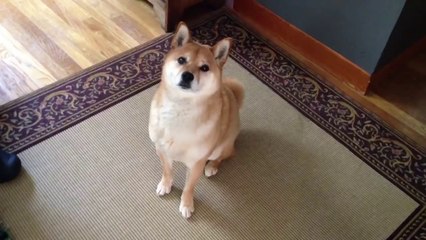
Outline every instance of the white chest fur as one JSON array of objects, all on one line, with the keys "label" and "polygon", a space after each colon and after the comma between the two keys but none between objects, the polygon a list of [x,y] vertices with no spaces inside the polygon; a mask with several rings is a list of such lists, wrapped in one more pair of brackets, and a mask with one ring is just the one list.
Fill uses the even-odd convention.
[{"label": "white chest fur", "polygon": [[217,130],[219,125],[220,109],[216,112],[212,111],[205,106],[188,102],[181,102],[165,101],[160,106],[151,109],[150,132],[151,138],[158,147],[171,159],[175,161],[181,161],[190,164],[208,156],[214,148],[218,138],[219,134]]}]

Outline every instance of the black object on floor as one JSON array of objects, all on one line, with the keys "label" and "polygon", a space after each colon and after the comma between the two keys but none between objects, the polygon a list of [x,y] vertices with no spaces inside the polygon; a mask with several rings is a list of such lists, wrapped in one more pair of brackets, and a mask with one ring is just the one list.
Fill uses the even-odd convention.
[{"label": "black object on floor", "polygon": [[21,162],[20,160],[16,154],[11,154],[0,150],[0,183],[6,182],[11,180],[15,178],[19,173],[21,169]]}]

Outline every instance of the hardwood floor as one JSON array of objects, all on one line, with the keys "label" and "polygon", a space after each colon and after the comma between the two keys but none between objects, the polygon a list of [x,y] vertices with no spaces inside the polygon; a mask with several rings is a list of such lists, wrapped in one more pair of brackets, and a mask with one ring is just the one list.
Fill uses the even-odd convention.
[{"label": "hardwood floor", "polygon": [[0,3],[0,105],[24,95],[111,57],[163,34],[164,32],[152,8],[146,1],[129,0],[3,0]]},{"label": "hardwood floor", "polygon": [[[401,68],[398,75],[386,82],[393,82],[394,87],[389,87],[389,93],[370,91],[365,95],[346,83],[338,76],[324,69],[321,61],[312,61],[290,46],[281,37],[287,37],[287,32],[283,31],[276,31],[277,27],[266,27],[262,24],[269,24],[265,16],[261,22],[256,18],[256,14],[251,14],[250,11],[257,11],[260,9],[252,9],[244,12],[234,11],[239,17],[254,29],[288,53],[288,56],[306,68],[309,69],[324,81],[330,84],[367,110],[380,118],[391,128],[396,130],[426,151],[426,123],[420,116],[424,116],[426,112],[426,108],[422,104],[426,98],[426,94],[421,89],[425,89],[426,83],[425,75],[415,74],[417,81],[407,81],[407,71],[413,74],[412,70],[406,70],[409,68]],[[426,59],[422,58],[413,61],[409,61],[411,66],[415,65],[416,67],[424,72],[426,64]],[[418,92],[415,96],[407,90],[403,94],[400,87],[408,88],[414,83]],[[397,102],[405,99],[404,105]],[[242,5],[246,3],[244,0],[240,0]],[[391,99],[390,95],[395,97]]]},{"label": "hardwood floor", "polygon": [[[397,107],[404,110],[408,114],[417,120],[423,123],[426,123],[426,48],[417,53],[405,63],[391,76],[386,81],[382,81],[373,91],[387,101],[392,103]],[[425,134],[426,136],[426,129]]]},{"label": "hardwood floor", "polygon": [[[165,33],[152,8],[146,1],[133,0],[3,0],[0,3],[0,105],[24,95],[111,57]],[[419,145],[426,148],[426,101],[426,95],[424,91],[426,84],[426,53],[421,53],[417,58],[410,62],[395,75],[381,91],[372,92],[365,96],[343,84],[339,84],[339,79],[335,79],[332,75],[322,72],[318,73],[363,106],[383,119],[391,126],[415,141]],[[277,44],[286,49],[273,34],[257,29]],[[256,23],[248,22],[256,27]]]},{"label": "hardwood floor", "polygon": [[376,103],[379,107],[384,109],[398,118],[403,121],[404,125],[412,129],[422,137],[418,137],[418,141],[426,150],[426,48],[423,48],[399,67],[392,75],[382,81],[375,87],[372,90],[369,97],[376,101]]}]

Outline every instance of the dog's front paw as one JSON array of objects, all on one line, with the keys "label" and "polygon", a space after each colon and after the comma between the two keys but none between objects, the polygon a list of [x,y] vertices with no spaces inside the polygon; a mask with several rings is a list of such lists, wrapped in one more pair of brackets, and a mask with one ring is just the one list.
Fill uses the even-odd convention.
[{"label": "dog's front paw", "polygon": [[163,196],[170,193],[172,188],[172,182],[170,181],[164,181],[163,178],[157,186],[156,192],[158,196]]},{"label": "dog's front paw", "polygon": [[183,217],[187,219],[191,217],[191,216],[194,211],[194,206],[193,201],[190,201],[190,203],[184,203],[184,201],[181,201],[179,208],[179,210]]},{"label": "dog's front paw", "polygon": [[218,171],[218,168],[215,166],[214,165],[212,161],[209,161],[205,167],[204,169],[204,173],[206,177],[210,177],[216,175]]}]

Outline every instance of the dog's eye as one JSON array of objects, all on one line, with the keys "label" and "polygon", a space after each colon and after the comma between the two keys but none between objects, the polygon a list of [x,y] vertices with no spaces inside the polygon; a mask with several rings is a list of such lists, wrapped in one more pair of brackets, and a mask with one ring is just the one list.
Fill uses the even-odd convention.
[{"label": "dog's eye", "polygon": [[202,65],[200,68],[201,71],[205,72],[209,71],[209,67],[206,65]]},{"label": "dog's eye", "polygon": [[178,63],[182,65],[186,63],[186,59],[183,57],[179,57],[178,59]]}]

